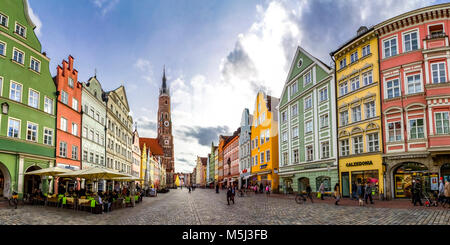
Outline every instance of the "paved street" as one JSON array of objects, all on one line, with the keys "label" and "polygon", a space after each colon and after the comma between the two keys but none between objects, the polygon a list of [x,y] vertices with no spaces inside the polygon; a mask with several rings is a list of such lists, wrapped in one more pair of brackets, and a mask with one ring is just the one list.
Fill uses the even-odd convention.
[{"label": "paved street", "polygon": [[226,202],[225,191],[217,195],[213,190],[197,189],[189,194],[187,188],[172,190],[166,194],[160,194],[155,198],[145,198],[143,202],[136,207],[117,210],[107,214],[95,215],[86,212],[63,209],[57,209],[53,207],[21,206],[16,210],[8,208],[0,210],[0,224],[16,225],[25,224],[44,224],[65,225],[69,224],[122,225],[126,224],[193,225],[240,225],[244,224],[257,225],[297,224],[301,225],[318,224],[346,224],[350,225],[381,224],[405,224],[409,225],[422,224],[450,224],[450,209],[434,208],[382,208],[350,206],[336,206],[326,202],[318,203],[296,204],[292,197],[287,198],[273,197],[268,198],[264,195],[254,195],[243,197],[236,197],[236,204],[228,206]]}]

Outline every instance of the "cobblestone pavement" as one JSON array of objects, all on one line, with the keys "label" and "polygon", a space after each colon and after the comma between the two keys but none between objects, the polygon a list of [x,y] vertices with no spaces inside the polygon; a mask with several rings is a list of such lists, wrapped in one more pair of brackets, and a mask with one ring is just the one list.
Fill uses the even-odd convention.
[{"label": "cobblestone pavement", "polygon": [[408,225],[427,224],[441,224],[450,225],[450,209],[416,208],[388,208],[345,206],[337,206],[324,202],[307,203],[299,205],[291,198],[282,198],[278,196],[268,197],[262,194],[235,198],[236,204],[227,205],[224,191],[218,194],[208,189],[197,189],[189,194],[187,188],[172,190],[166,194],[158,194],[158,197],[144,198],[144,202],[133,208],[125,208],[101,215],[96,215],[86,212],[50,207],[28,206],[21,206],[16,210],[10,208],[0,209],[0,224],[15,225],[25,224],[62,225],[123,225],[127,224],[192,225],[260,225],[297,224],[301,225],[320,224],[346,224],[350,225],[371,224],[404,224]]}]

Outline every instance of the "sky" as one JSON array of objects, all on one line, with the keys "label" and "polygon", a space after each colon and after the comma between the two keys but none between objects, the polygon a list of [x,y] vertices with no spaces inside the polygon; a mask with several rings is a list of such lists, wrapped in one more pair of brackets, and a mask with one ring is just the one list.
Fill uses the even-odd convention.
[{"label": "sky", "polygon": [[217,145],[219,134],[230,135],[239,127],[243,109],[248,108],[253,114],[257,91],[262,90],[274,97],[280,98],[297,45],[301,46],[314,56],[331,65],[329,53],[354,36],[359,26],[372,26],[384,20],[414,9],[445,2],[435,0],[274,0],[85,0],[29,0],[30,16],[37,27],[35,31],[47,56],[51,58],[50,69],[55,76],[57,66],[71,54],[75,59],[75,67],[79,72],[79,81],[85,82],[96,73],[105,91],[110,91],[124,84],[134,121],[138,123],[138,132],[141,137],[156,137],[156,120],[163,67],[165,66],[171,95],[175,159],[175,172],[192,172],[198,156],[205,157],[210,151],[212,142]]}]

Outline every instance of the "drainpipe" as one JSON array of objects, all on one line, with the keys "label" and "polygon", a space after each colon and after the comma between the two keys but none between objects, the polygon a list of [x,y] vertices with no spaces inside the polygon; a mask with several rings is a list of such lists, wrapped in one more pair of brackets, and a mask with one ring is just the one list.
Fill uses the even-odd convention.
[{"label": "drainpipe", "polygon": [[[339,184],[340,194],[342,194],[342,187],[340,179],[340,174],[339,155],[339,146],[338,129],[339,125],[338,120],[339,120],[338,115],[338,97],[337,90],[338,92],[337,81],[337,76],[336,61],[334,58],[334,52],[330,53],[331,58],[334,63],[334,76],[335,96],[335,104],[336,102],[335,115],[336,123],[337,123],[335,132],[335,138],[337,146],[336,157],[337,170],[338,178],[337,183]],[[333,188],[335,187],[330,186]]]}]

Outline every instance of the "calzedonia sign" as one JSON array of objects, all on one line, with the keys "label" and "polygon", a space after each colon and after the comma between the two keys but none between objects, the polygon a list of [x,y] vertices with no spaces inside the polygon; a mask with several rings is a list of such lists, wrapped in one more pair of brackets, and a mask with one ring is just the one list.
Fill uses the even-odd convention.
[{"label": "calzedonia sign", "polygon": [[349,167],[364,166],[369,165],[373,165],[373,162],[371,161],[358,161],[360,162],[355,162],[347,163],[346,166]]}]

